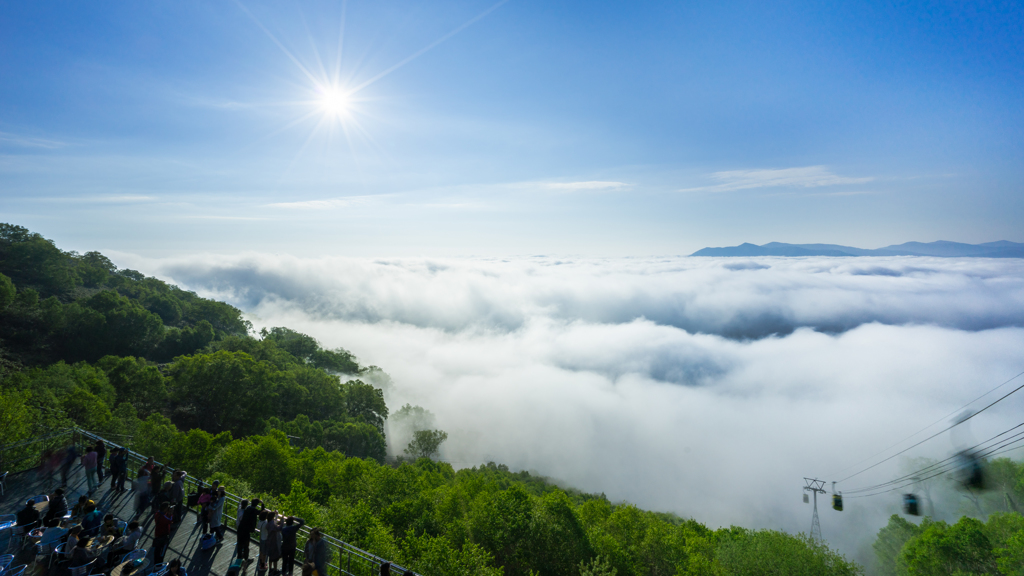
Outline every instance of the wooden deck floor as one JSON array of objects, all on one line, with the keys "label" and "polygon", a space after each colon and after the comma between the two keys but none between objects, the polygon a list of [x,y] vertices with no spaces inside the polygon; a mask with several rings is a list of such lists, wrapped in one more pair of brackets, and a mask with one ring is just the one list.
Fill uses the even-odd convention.
[{"label": "wooden deck floor", "polygon": [[[164,563],[178,557],[189,576],[224,576],[235,556],[235,531],[227,529],[223,542],[206,551],[199,549],[201,531],[197,515],[191,509],[172,531],[172,540],[164,556]],[[49,494],[58,484],[48,486],[46,481],[39,481],[32,471],[10,476],[7,480],[7,489],[0,502],[0,513],[13,514],[22,509],[28,499],[41,494]],[[110,513],[125,521],[132,521],[134,512],[134,492],[128,491],[120,494],[109,491],[109,478],[90,496],[104,513]],[[87,490],[83,469],[76,465],[64,494],[72,507]],[[152,550],[154,521],[151,509],[147,508],[139,520],[145,533],[138,547],[148,549],[148,558],[152,561]],[[32,568],[34,554],[30,551],[23,551],[16,559],[14,564],[26,563],[30,565],[26,572],[27,576]],[[244,568],[242,574],[256,574],[256,563],[252,562]],[[37,566],[34,573],[41,575],[46,573],[45,559],[41,566]],[[254,541],[250,547],[251,556],[255,557],[258,546]],[[55,566],[47,576],[61,576]],[[299,567],[294,568],[295,575],[300,572]],[[7,545],[4,539],[0,547]]]}]

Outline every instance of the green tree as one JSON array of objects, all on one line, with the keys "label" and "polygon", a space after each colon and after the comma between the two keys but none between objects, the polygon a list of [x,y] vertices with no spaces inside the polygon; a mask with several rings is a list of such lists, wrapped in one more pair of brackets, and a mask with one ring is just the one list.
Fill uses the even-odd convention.
[{"label": "green tree", "polygon": [[163,408],[166,402],[168,394],[165,378],[155,366],[149,365],[142,358],[106,356],[97,361],[96,366],[103,370],[116,392],[118,400],[132,404],[138,412],[144,416]]},{"label": "green tree", "polygon": [[0,274],[0,310],[7,308],[15,299],[16,293],[16,289],[14,284],[10,278],[4,274]]},{"label": "green tree", "polygon": [[440,445],[446,440],[448,436],[446,432],[439,430],[422,430],[414,432],[413,439],[405,449],[405,453],[415,458],[430,458],[439,451]]},{"label": "green tree", "polygon": [[997,550],[997,565],[1001,573],[1007,576],[1024,576],[1024,531],[1019,531],[1006,540],[1004,547]]},{"label": "green tree", "polygon": [[175,407],[173,416],[184,428],[198,427],[215,434],[230,430],[233,435],[240,437],[263,431],[266,419],[273,415],[278,397],[278,372],[271,364],[256,361],[246,353],[220,351],[210,354],[199,354],[179,358],[169,369],[172,384],[171,395]]},{"label": "green tree", "polygon": [[956,524],[950,526],[943,522],[932,522],[927,525],[919,536],[908,541],[904,546],[898,558],[898,567],[904,569],[908,576],[937,576],[957,573],[976,574],[994,573],[996,566],[996,560],[991,543],[985,532],[985,526],[981,521],[963,516]]},{"label": "green tree", "polygon": [[580,576],[616,576],[617,571],[608,561],[604,556],[596,556],[589,561],[580,561],[578,568]]},{"label": "green tree", "polygon": [[232,441],[223,448],[210,466],[211,472],[222,472],[234,477],[245,479],[255,491],[273,494],[281,494],[287,492],[295,479],[297,463],[293,452],[285,435],[277,430],[265,436],[251,436],[245,439]]},{"label": "green tree", "polygon": [[153,413],[139,424],[137,431],[133,439],[133,449],[139,453],[154,457],[158,461],[166,461],[166,455],[178,434],[177,428],[168,418],[158,413]]},{"label": "green tree", "polygon": [[533,513],[533,504],[528,494],[517,484],[506,490],[484,494],[478,497],[470,516],[470,529],[473,541],[493,556],[495,563],[504,568],[506,576],[524,576],[529,572],[529,568],[525,545],[531,528]]},{"label": "green tree", "polygon": [[384,438],[376,428],[366,423],[335,423],[323,429],[323,447],[328,450],[335,450],[341,452],[350,457],[369,458],[383,462],[386,455],[386,442]]},{"label": "green tree", "polygon": [[717,561],[727,574],[737,576],[843,576],[861,574],[862,570],[854,563],[849,561],[826,545],[802,535],[796,536],[773,530],[744,531],[724,539],[717,549]]},{"label": "green tree", "polygon": [[888,524],[880,530],[873,545],[878,564],[878,575],[883,576],[898,576],[897,559],[903,547],[907,542],[921,533],[923,528],[909,522],[902,517],[894,514],[890,518]]},{"label": "green tree", "polygon": [[359,380],[351,380],[342,385],[342,391],[344,398],[345,410],[350,418],[372,425],[383,435],[384,431],[384,422],[388,416],[388,410],[381,390]]}]

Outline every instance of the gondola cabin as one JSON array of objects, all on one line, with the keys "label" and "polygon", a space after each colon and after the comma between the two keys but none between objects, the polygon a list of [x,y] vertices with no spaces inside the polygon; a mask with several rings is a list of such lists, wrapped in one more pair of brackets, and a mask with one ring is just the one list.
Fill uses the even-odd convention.
[{"label": "gondola cabin", "polygon": [[919,507],[919,501],[915,494],[909,493],[911,494],[904,494],[903,499],[903,504],[904,514],[915,516],[920,516]]}]

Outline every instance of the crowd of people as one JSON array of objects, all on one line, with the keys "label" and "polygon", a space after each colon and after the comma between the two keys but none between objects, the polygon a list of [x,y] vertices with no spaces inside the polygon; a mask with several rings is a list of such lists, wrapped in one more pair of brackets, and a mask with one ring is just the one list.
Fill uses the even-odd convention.
[{"label": "crowd of people", "polygon": [[[160,565],[176,576],[187,576],[176,558],[164,566],[163,561],[177,525],[183,520],[189,507],[197,507],[202,542],[221,543],[227,529],[224,512],[227,492],[217,481],[208,486],[200,485],[194,494],[186,494],[187,471],[174,470],[166,481],[168,470],[151,457],[137,472],[130,489],[134,493],[133,514],[128,522],[120,521],[112,514],[105,514],[91,497],[109,476],[111,495],[127,492],[129,450],[113,445],[109,450],[101,439],[80,451],[74,446],[44,453],[39,469],[41,479],[52,485],[59,471],[61,484],[50,494],[45,513],[41,514],[33,499],[17,515],[17,524],[28,530],[40,527],[38,544],[55,548],[60,539],[65,541],[64,558],[68,567],[86,564],[104,554],[104,568],[138,548],[143,537],[142,521],[148,522],[147,511],[151,509],[154,528],[151,548],[154,565]],[[300,531],[306,524],[304,519],[269,510],[259,498],[240,502],[235,519],[237,536],[236,555],[244,564],[256,561],[257,572],[275,576],[293,576]],[[326,576],[331,551],[319,528],[311,528],[303,552],[302,576]],[[70,510],[64,491],[67,487],[69,474],[76,461],[81,463],[86,477],[87,490]],[[250,550],[254,533],[259,535],[257,556],[252,559]],[[93,539],[105,541],[106,546],[91,546]]]}]

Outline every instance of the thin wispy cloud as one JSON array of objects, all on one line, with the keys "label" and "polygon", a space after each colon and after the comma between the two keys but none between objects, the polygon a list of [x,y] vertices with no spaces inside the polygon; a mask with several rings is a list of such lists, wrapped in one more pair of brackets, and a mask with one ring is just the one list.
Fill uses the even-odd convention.
[{"label": "thin wispy cloud", "polygon": [[349,196],[324,199],[273,203],[267,204],[266,207],[283,209],[304,210],[327,210],[368,205],[374,197],[368,196]]},{"label": "thin wispy cloud", "polygon": [[48,139],[25,136],[6,132],[0,132],[0,143],[4,143],[27,148],[35,148],[54,149],[64,147],[68,145],[66,142]]},{"label": "thin wispy cloud", "polygon": [[812,188],[829,186],[861,184],[872,181],[874,177],[852,177],[835,174],[824,165],[776,169],[760,169],[721,171],[710,174],[708,178],[717,183],[703,186],[684,188],[679,191],[685,192],[696,191],[725,192],[748,189],[780,187]]},{"label": "thin wispy cloud", "polygon": [[87,199],[87,201],[102,203],[123,203],[148,202],[157,200],[157,197],[145,195],[115,195],[111,196],[103,196]]},{"label": "thin wispy cloud", "polygon": [[158,201],[158,197],[149,195],[127,194],[120,195],[104,195],[94,196],[72,197],[60,196],[36,198],[33,200],[44,202],[56,202],[65,203],[88,204],[94,203],[103,204],[116,204],[139,203]]},{"label": "thin wispy cloud", "polygon": [[573,182],[546,182],[541,184],[544,188],[556,190],[569,191],[609,190],[613,190],[625,188],[629,186],[627,183],[615,181],[577,181]]},{"label": "thin wispy cloud", "polygon": [[232,216],[210,215],[187,215],[183,217],[189,219],[212,220],[230,220],[253,221],[258,221],[267,220],[270,218],[260,217]]}]

